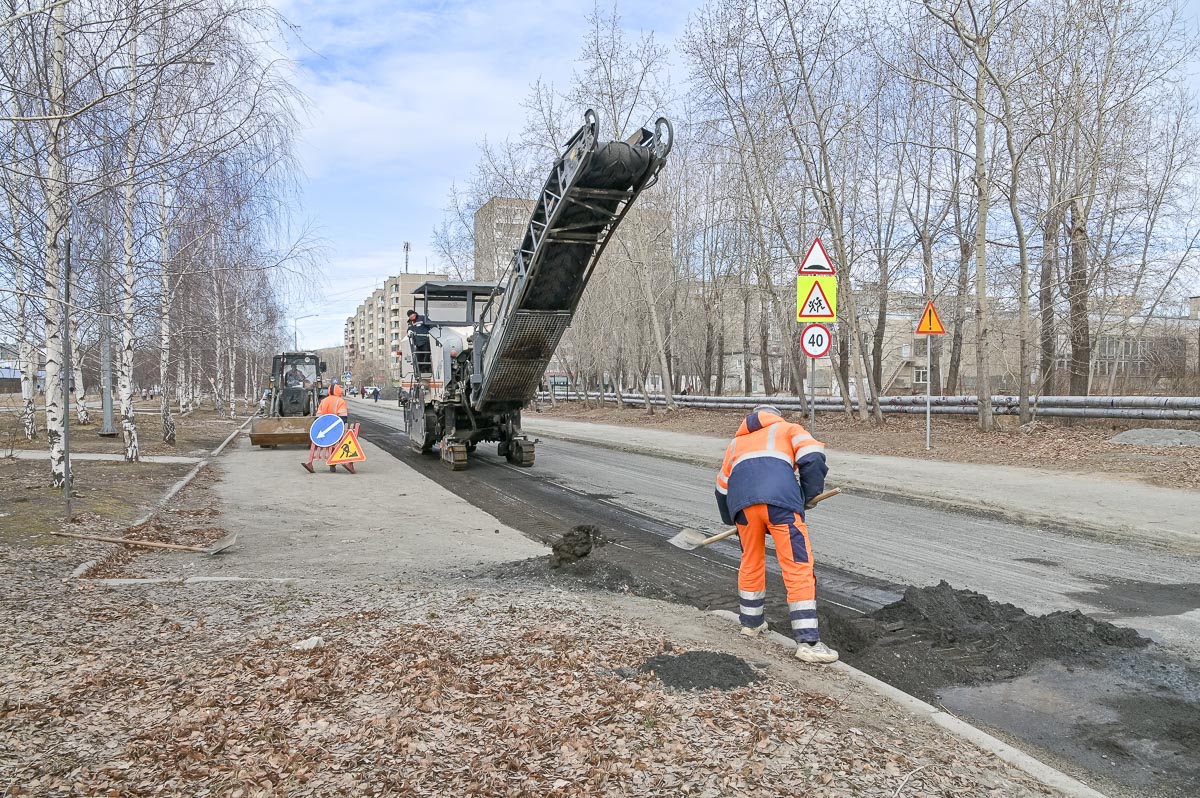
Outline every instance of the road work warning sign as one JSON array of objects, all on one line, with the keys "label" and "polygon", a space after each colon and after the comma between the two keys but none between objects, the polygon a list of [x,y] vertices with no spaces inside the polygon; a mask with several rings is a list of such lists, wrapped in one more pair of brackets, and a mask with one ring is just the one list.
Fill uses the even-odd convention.
[{"label": "road work warning sign", "polygon": [[340,441],[334,446],[332,452],[327,460],[327,464],[331,466],[342,464],[365,461],[365,455],[353,429],[347,431]]},{"label": "road work warning sign", "polygon": [[916,330],[916,334],[929,335],[939,335],[946,334],[946,330],[934,308],[933,302],[929,300],[922,314],[921,320]]},{"label": "road work warning sign", "polygon": [[801,322],[829,322],[836,321],[836,302],[837,280],[836,276],[801,276],[797,278],[797,312],[796,321]]}]

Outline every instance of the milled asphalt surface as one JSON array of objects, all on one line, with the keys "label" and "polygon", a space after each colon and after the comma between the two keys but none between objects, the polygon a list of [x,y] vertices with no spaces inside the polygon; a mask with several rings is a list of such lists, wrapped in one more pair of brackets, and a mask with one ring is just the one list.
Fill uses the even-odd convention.
[{"label": "milled asphalt surface", "polygon": [[[997,601],[1013,603],[1034,614],[1079,609],[1096,617],[1138,629],[1142,634],[1200,660],[1200,561],[1152,549],[1125,547],[1047,529],[847,493],[822,504],[808,519],[817,562],[888,582],[924,586],[946,580],[956,587],[980,592]],[[527,472],[532,479],[547,480],[599,502],[624,507],[678,526],[716,532],[722,530],[715,506],[712,470],[681,462],[545,438],[537,446],[537,464]],[[356,402],[352,411],[402,429],[403,424],[394,402],[371,406]],[[736,543],[724,543],[718,548],[736,561],[739,555]],[[495,459],[493,446],[482,444],[476,456]],[[830,472],[829,483],[837,485],[837,472]]]}]

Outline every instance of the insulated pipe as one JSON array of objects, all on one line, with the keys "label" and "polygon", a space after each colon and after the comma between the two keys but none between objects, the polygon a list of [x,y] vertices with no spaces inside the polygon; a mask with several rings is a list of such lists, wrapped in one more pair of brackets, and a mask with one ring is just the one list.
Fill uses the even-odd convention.
[{"label": "insulated pipe", "polygon": [[[1157,409],[1200,410],[1200,397],[1112,396],[1043,396],[1030,398],[1030,406],[1038,408],[1067,407],[1102,409]],[[783,407],[800,406],[800,397],[784,396],[759,397],[751,396],[720,396],[672,395],[677,403],[694,406],[724,406],[740,408],[768,403]],[[943,395],[930,397],[930,405],[935,406],[976,408],[978,397],[967,395]],[[896,406],[925,405],[925,396],[885,396],[878,399],[881,407]],[[1019,407],[1019,396],[997,395],[991,398],[995,408]],[[841,397],[815,397],[814,404],[843,407]],[[626,401],[636,401],[643,398],[640,393],[622,394]],[[615,393],[604,393],[604,400],[615,400]],[[654,394],[652,400],[656,403],[661,400],[661,394]],[[588,393],[588,399],[598,399],[600,394]],[[582,394],[571,392],[569,398],[580,398]],[[851,404],[857,405],[857,398]],[[563,397],[559,392],[555,397]]]},{"label": "insulated pipe", "polygon": [[[1045,417],[1070,417],[1104,419],[1190,420],[1200,421],[1200,408],[1172,407],[1121,407],[1035,406],[1037,415]],[[679,396],[674,399],[678,406],[718,409],[751,409],[759,404],[770,403],[782,410],[800,410],[799,398],[790,397],[719,397],[720,403],[710,401],[718,397]],[[968,397],[938,397],[949,401],[930,406],[931,413],[942,415],[974,415],[977,411],[975,403],[965,401]],[[924,412],[924,402],[884,402],[880,404],[884,413],[918,414]],[[844,411],[844,406],[840,399],[819,396],[814,406],[821,410]],[[1019,406],[1005,402],[994,405],[994,413],[1001,415],[1019,415]],[[643,407],[647,399],[639,394],[623,395],[623,402]],[[576,392],[566,394],[556,393],[555,397],[568,401],[584,399],[583,395]],[[650,395],[651,404],[664,407],[665,399],[660,395]],[[591,394],[586,397],[588,401],[599,401],[600,394]],[[615,393],[604,394],[604,401],[615,401]],[[884,397],[896,400],[924,397]],[[857,407],[857,400],[852,400],[852,407]],[[1135,397],[1150,399],[1154,397]]]}]

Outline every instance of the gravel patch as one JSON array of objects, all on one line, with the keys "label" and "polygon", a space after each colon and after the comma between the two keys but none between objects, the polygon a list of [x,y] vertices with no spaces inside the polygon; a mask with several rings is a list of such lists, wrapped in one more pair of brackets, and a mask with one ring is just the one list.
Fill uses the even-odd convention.
[{"label": "gravel patch", "polygon": [[1182,446],[1187,447],[1200,447],[1200,432],[1188,430],[1170,429],[1140,428],[1125,431],[1109,439],[1110,443],[1126,445],[1148,446],[1157,448]]}]

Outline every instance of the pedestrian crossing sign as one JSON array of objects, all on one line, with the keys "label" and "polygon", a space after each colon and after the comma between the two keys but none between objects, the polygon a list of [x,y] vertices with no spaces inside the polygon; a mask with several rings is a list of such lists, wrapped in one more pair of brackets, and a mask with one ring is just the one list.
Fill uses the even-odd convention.
[{"label": "pedestrian crossing sign", "polygon": [[365,461],[365,454],[353,430],[348,430],[337,444],[333,447],[333,451],[326,461],[328,465],[333,466],[341,464]]},{"label": "pedestrian crossing sign", "polygon": [[836,321],[837,277],[832,275],[810,276],[801,275],[797,279],[797,310],[796,321],[805,323]]}]

